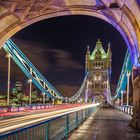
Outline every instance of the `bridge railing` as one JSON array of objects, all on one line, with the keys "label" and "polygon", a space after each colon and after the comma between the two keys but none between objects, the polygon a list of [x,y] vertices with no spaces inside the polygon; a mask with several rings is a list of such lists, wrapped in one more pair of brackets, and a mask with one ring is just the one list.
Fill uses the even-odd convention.
[{"label": "bridge railing", "polygon": [[115,105],[114,107],[123,112],[127,113],[127,114],[132,116],[133,114],[133,106],[129,106],[123,105],[124,106],[120,105]]},{"label": "bridge railing", "polygon": [[0,135],[0,140],[6,140],[4,139],[11,140],[44,140],[42,139],[49,140],[60,140],[64,138],[64,137],[68,137],[68,134],[74,129],[78,127],[80,123],[81,123],[87,118],[101,106],[98,103],[97,105],[86,107],[88,108],[80,109],[82,108],[73,111],[67,112],[69,113],[64,113],[60,115],[56,115],[56,117],[34,124],[18,129],[11,131],[13,132],[8,132],[1,134]]}]

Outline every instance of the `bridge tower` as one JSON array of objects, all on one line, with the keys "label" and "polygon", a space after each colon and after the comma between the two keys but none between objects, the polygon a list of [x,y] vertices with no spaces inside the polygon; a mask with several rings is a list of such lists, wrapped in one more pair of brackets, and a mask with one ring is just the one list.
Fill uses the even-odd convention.
[{"label": "bridge tower", "polygon": [[104,49],[103,48],[102,43],[99,38],[98,41],[97,40],[96,45],[92,53],[90,52],[89,47],[88,45],[87,50],[85,58],[85,71],[88,72],[88,76],[86,80],[85,98],[85,102],[90,101],[103,101],[107,99],[108,92],[107,94],[108,88],[108,80],[110,80],[111,76],[111,71],[112,67],[111,64],[112,58],[112,54],[110,46],[110,42],[108,45],[108,49],[106,53]]}]

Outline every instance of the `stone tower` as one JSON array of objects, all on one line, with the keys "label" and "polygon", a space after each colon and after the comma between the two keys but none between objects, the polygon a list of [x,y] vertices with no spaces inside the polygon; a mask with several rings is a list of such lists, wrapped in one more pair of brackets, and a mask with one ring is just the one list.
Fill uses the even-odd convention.
[{"label": "stone tower", "polygon": [[111,77],[111,67],[112,55],[110,46],[110,42],[108,45],[108,47],[107,54],[104,50],[102,44],[102,43],[99,38],[98,41],[97,40],[96,45],[92,53],[90,52],[89,47],[88,45],[87,50],[85,58],[85,71],[88,72],[88,76],[86,82],[87,87],[86,85],[85,98],[85,102],[90,101],[101,101],[106,100],[107,91],[108,85],[108,81]]}]

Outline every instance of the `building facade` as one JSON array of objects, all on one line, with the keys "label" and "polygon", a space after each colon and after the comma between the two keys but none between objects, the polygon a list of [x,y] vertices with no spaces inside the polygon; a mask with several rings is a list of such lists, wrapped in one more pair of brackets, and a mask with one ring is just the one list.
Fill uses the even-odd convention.
[{"label": "building facade", "polygon": [[86,82],[85,100],[85,102],[92,101],[101,101],[106,100],[108,87],[109,86],[108,84],[111,77],[111,70],[112,66],[111,65],[112,59],[112,55],[110,46],[110,42],[108,45],[108,49],[106,53],[104,49],[103,48],[102,43],[99,38],[98,41],[97,40],[96,45],[92,53],[90,51],[88,46],[85,58],[85,68],[86,74],[88,71],[88,74]]},{"label": "building facade", "polygon": [[19,81],[16,81],[15,85],[12,89],[12,93],[15,94],[13,93],[18,93],[23,91],[23,83]]}]

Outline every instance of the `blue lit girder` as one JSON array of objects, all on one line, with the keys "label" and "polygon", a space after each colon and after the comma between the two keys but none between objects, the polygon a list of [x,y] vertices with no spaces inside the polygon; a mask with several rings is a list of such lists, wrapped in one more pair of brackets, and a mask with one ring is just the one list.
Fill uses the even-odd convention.
[{"label": "blue lit girder", "polygon": [[116,95],[112,98],[114,99],[122,97],[121,96],[121,91],[124,91],[126,89],[127,81],[127,71],[131,72],[132,70],[132,63],[129,51],[127,50],[125,58],[121,72],[119,79],[119,81],[117,85],[116,92],[115,91]]},{"label": "blue lit girder", "polygon": [[9,40],[7,40],[3,47],[6,52],[11,54],[13,60],[21,69],[28,78],[32,80],[32,81],[43,93],[47,94],[47,96],[52,98],[53,99],[58,99],[63,100],[63,96],[48,82],[45,78],[36,68],[22,52],[10,38]]}]

